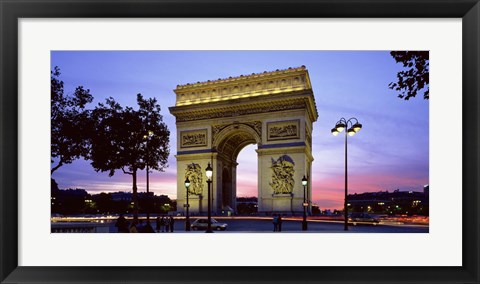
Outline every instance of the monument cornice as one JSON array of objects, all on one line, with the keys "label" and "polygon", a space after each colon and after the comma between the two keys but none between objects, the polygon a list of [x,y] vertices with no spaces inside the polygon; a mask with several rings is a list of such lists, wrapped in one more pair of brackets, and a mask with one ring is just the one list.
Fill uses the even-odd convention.
[{"label": "monument cornice", "polygon": [[303,90],[277,94],[264,97],[261,101],[254,98],[240,98],[235,100],[212,102],[204,104],[200,104],[180,106],[170,107],[169,110],[176,118],[176,122],[181,122],[219,118],[230,117],[260,113],[266,113],[270,112],[300,109],[306,109],[311,121],[316,121],[318,114],[312,92]]},{"label": "monument cornice", "polygon": [[212,103],[224,101],[236,100],[241,98],[258,97],[267,97],[281,93],[288,93],[298,91],[312,92],[312,88],[308,73],[305,67],[301,67],[249,75],[247,76],[231,77],[228,79],[222,79],[193,84],[179,85],[174,91],[176,95],[176,102],[175,106],[198,105],[206,103]]},{"label": "monument cornice", "polygon": [[220,78],[216,80],[210,80],[201,82],[182,84],[184,85],[177,85],[177,91],[184,90],[201,89],[207,87],[222,85],[229,85],[234,84],[240,82],[252,81],[257,80],[266,80],[274,78],[278,78],[287,76],[291,76],[292,74],[305,72],[307,67],[303,66],[293,68],[291,67],[284,69],[278,69],[274,71],[266,71],[259,73],[253,73],[250,75],[231,76],[227,78]]}]

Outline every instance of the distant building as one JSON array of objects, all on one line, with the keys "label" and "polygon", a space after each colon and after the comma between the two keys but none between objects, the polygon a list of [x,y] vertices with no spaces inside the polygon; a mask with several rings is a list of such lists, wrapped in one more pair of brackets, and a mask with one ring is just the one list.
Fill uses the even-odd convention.
[{"label": "distant building", "polygon": [[89,196],[89,195],[85,189],[79,189],[78,188],[74,189],[60,190],[60,194],[72,196],[82,197],[86,197]]},{"label": "distant building", "polygon": [[131,192],[112,192],[114,193],[110,193],[110,194],[112,201],[132,201],[133,195]]},{"label": "distant building", "polygon": [[429,198],[428,197],[428,186],[424,187],[423,192],[411,191],[404,191],[396,190],[392,192],[387,191],[371,192],[349,194],[347,200],[349,211],[354,212],[368,212],[375,213],[396,214],[419,215],[428,215]]},{"label": "distant building", "polygon": [[256,197],[237,197],[236,200],[236,213],[239,215],[254,215],[258,214],[258,198]]},{"label": "distant building", "polygon": [[236,199],[236,203],[239,204],[239,203],[246,204],[257,204],[258,202],[258,198],[256,197],[237,197]]}]

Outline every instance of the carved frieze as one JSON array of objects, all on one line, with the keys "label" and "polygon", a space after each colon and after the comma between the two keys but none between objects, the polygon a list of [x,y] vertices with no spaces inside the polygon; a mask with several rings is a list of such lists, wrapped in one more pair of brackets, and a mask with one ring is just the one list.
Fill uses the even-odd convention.
[{"label": "carved frieze", "polygon": [[189,178],[190,184],[188,191],[189,195],[202,195],[203,193],[203,177],[201,167],[199,164],[193,163],[188,165],[187,166],[185,174],[185,179]]},{"label": "carved frieze", "polygon": [[207,146],[207,130],[205,129],[199,129],[201,130],[186,131],[182,131],[180,132],[181,148],[200,147]]},{"label": "carved frieze", "polygon": [[242,115],[254,114],[297,109],[302,109],[306,108],[305,101],[301,100],[293,100],[280,104],[274,104],[255,106],[251,106],[243,108],[238,109],[230,108],[232,109],[227,108],[214,111],[204,112],[187,112],[179,113],[175,114],[177,122],[182,122],[198,120],[231,117]]},{"label": "carved frieze", "polygon": [[267,141],[277,140],[296,139],[300,138],[300,120],[291,120],[289,121],[283,121],[271,122],[267,123]]},{"label": "carved frieze", "polygon": [[271,168],[272,172],[272,181],[269,183],[272,188],[274,194],[287,194],[292,193],[295,184],[294,177],[294,172],[295,174],[294,167],[295,163],[291,157],[287,155],[284,155],[275,160],[272,157],[272,164]]}]

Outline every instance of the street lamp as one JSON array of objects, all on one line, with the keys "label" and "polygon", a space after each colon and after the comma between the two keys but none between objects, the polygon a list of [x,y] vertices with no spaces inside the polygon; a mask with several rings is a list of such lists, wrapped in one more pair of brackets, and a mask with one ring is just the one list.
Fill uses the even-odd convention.
[{"label": "street lamp", "polygon": [[348,181],[347,158],[347,135],[352,136],[359,132],[362,127],[362,123],[361,125],[356,118],[351,118],[347,120],[342,117],[336,124],[334,128],[330,131],[335,137],[346,128],[349,129],[345,131],[345,185],[344,208],[344,230],[347,231],[348,229],[348,206],[347,202],[348,190]]},{"label": "street lamp", "polygon": [[149,185],[149,166],[148,162],[149,158],[149,154],[148,143],[152,136],[155,135],[152,133],[154,132],[149,130],[147,135],[144,135],[144,139],[146,139],[146,182],[147,202],[147,224],[149,223],[150,219],[150,214],[149,209],[150,211],[150,204]]},{"label": "street lamp", "polygon": [[306,209],[308,205],[307,201],[306,200],[306,196],[305,191],[306,193],[306,187],[308,182],[306,176],[305,178],[305,174],[302,179],[302,183],[304,191],[303,211],[303,217],[302,226],[302,230],[305,231],[307,230],[307,222],[306,217],[307,219],[306,213]]},{"label": "street lamp", "polygon": [[188,178],[188,176],[185,181],[186,193],[186,218],[185,229],[186,231],[190,231],[190,227],[189,212],[189,192],[190,182]]},{"label": "street lamp", "polygon": [[206,232],[207,233],[213,233],[211,226],[211,196],[210,198],[211,179],[213,174],[213,170],[211,167],[210,163],[208,163],[208,165],[206,169],[207,182],[208,186],[208,226]]}]

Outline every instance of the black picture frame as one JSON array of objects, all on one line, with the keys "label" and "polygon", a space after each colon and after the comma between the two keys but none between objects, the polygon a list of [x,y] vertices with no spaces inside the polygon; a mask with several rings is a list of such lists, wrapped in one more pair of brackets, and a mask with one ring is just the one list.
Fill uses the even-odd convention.
[{"label": "black picture frame", "polygon": [[[319,0],[263,0],[253,1],[231,0],[144,0],[100,1],[90,0],[0,0],[1,29],[0,124],[0,235],[0,283],[180,283],[306,283],[479,283],[479,208],[480,201],[478,191],[479,134],[480,28],[480,5],[478,0]],[[85,18],[162,17],[280,17],[377,18],[462,18],[463,86],[462,102],[463,158],[462,192],[463,212],[462,267],[456,267],[22,267],[18,266],[18,141],[18,18],[62,18],[66,17]]]}]

